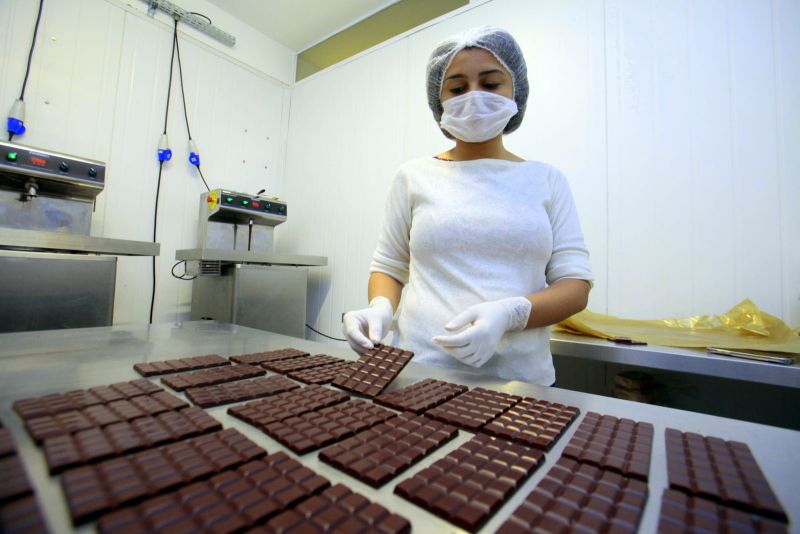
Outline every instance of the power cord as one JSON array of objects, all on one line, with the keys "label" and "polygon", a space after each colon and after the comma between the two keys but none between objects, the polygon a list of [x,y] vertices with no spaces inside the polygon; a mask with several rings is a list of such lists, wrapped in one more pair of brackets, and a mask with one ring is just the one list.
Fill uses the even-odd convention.
[{"label": "power cord", "polygon": [[345,339],[343,339],[330,336],[318,331],[312,327],[308,324],[305,324],[305,326],[314,332],[320,335],[329,339],[340,341],[348,341]]},{"label": "power cord", "polygon": [[[196,275],[191,277],[187,276],[186,264],[186,260],[182,260],[175,263],[172,268],[171,272],[173,277],[181,280],[188,281],[196,279],[197,277]],[[175,272],[176,267],[182,263],[184,264],[184,271],[183,275],[176,275]]]},{"label": "power cord", "polygon": [[8,141],[10,142],[15,135],[21,135],[25,133],[25,128],[24,124],[25,112],[24,97],[28,80],[35,46],[43,8],[43,0],[40,1],[31,44],[28,56],[25,74],[19,98],[13,104],[7,120],[7,130],[9,134]]}]

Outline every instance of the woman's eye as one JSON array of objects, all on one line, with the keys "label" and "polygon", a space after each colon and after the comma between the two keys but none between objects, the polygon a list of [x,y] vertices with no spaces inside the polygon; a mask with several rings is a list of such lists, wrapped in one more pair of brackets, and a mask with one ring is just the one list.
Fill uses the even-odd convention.
[{"label": "woman's eye", "polygon": [[451,89],[450,87],[450,92],[453,94],[460,94],[464,91],[463,87],[452,87]]},{"label": "woman's eye", "polygon": [[484,86],[487,89],[493,90],[499,88],[501,84],[499,83],[485,83]]}]

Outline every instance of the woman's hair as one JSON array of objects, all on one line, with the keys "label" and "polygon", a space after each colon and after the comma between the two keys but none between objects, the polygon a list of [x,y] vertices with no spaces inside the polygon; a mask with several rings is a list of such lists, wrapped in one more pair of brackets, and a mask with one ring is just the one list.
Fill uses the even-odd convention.
[{"label": "woman's hair", "polygon": [[[510,119],[503,132],[510,133],[517,129],[521,123],[525,112],[529,89],[526,64],[521,49],[513,37],[504,30],[488,26],[466,30],[451,37],[438,45],[431,55],[427,67],[427,94],[428,104],[437,123],[440,123],[443,111],[441,100],[441,90],[444,75],[456,54],[465,48],[476,47],[489,51],[511,75],[513,86],[513,96],[519,111]],[[441,130],[448,138],[454,139],[449,132]]]}]

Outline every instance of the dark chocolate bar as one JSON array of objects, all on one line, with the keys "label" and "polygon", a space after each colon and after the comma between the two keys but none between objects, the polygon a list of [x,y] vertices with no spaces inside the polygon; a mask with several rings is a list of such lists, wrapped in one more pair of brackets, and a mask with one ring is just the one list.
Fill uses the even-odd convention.
[{"label": "dark chocolate bar", "polygon": [[0,532],[7,534],[48,534],[49,532],[35,497],[31,495],[0,504]]},{"label": "dark chocolate bar", "polygon": [[231,415],[263,430],[268,424],[290,418],[308,412],[348,401],[349,397],[344,393],[320,386],[312,385],[305,387],[229,408],[227,412]]},{"label": "dark chocolate bar", "polygon": [[628,476],[647,481],[648,477],[653,436],[653,424],[588,412],[562,453],[565,456]]},{"label": "dark chocolate bar", "polygon": [[182,391],[188,388],[195,387],[201,387],[250,378],[258,376],[262,376],[267,373],[261,368],[245,364],[229,366],[190,372],[173,376],[167,376],[161,379],[162,383],[177,391]]},{"label": "dark chocolate bar", "polygon": [[788,532],[788,525],[778,521],[725,506],[713,501],[694,496],[688,495],[680,491],[665,489],[662,497],[660,514],[658,526],[658,532],[664,534],[681,534],[689,532],[735,532],[772,533],[779,534]]},{"label": "dark chocolate bar", "polygon": [[20,457],[16,454],[12,454],[0,459],[0,493],[0,504],[30,494],[33,490]]},{"label": "dark chocolate bar", "polygon": [[520,534],[534,532],[572,532],[593,533],[598,532],[636,533],[647,500],[648,488],[645,482],[614,473],[589,464],[584,464],[569,458],[562,457],[498,530],[498,534]]},{"label": "dark chocolate bar", "polygon": [[294,358],[309,356],[309,353],[292,348],[286,348],[277,350],[249,354],[235,355],[230,357],[231,361],[242,364],[258,365],[267,362],[277,361]]},{"label": "dark chocolate bar", "polygon": [[261,366],[271,371],[284,374],[294,371],[298,371],[330,364],[345,362],[347,360],[324,354],[318,354],[313,356],[307,356],[283,360],[262,363]]},{"label": "dark chocolate bar", "polygon": [[235,467],[265,455],[265,451],[235,429],[227,429],[217,433],[206,435],[102,462],[98,464],[67,471],[60,477],[73,523],[77,525],[128,503],[186,485],[192,482]]},{"label": "dark chocolate bar", "polygon": [[16,450],[12,435],[9,429],[4,427],[0,426],[0,457],[4,457],[16,453]]},{"label": "dark chocolate bar", "polygon": [[379,487],[410,467],[429,454],[457,436],[458,432],[455,427],[410,412],[406,412],[351,437],[320,452],[319,456],[321,460],[374,487]]},{"label": "dark chocolate bar", "polygon": [[517,404],[482,428],[481,431],[487,434],[536,447],[548,451],[578,415],[580,409],[576,407],[525,397]]},{"label": "dark chocolate bar", "polygon": [[460,395],[424,413],[428,417],[475,432],[513,406],[522,399],[520,396],[499,392],[478,387]]},{"label": "dark chocolate bar", "polygon": [[478,434],[474,438],[446,456],[395,487],[395,493],[425,509],[460,527],[472,532],[478,529],[494,514],[544,461],[544,455],[542,451],[483,434]]},{"label": "dark chocolate bar", "polygon": [[138,379],[130,382],[121,382],[105,386],[99,386],[83,390],[76,390],[63,393],[51,394],[36,398],[18,400],[13,403],[13,408],[23,419],[27,419],[82,409],[89,406],[144,395],[149,395],[164,390],[146,379]]},{"label": "dark chocolate bar", "polygon": [[401,389],[380,395],[374,398],[374,402],[396,410],[409,411],[420,414],[467,391],[469,387],[436,379],[428,378]]},{"label": "dark chocolate bar", "polygon": [[784,522],[788,521],[787,515],[747,445],[741,442],[727,441],[714,437],[707,437],[694,433],[685,433],[669,427],[666,431],[666,447],[669,487],[691,495],[712,500],[727,506],[764,516]]},{"label": "dark chocolate bar", "polygon": [[166,412],[154,417],[147,417],[128,422],[121,422],[101,428],[93,428],[78,432],[72,435],[63,435],[45,439],[43,443],[44,454],[51,474],[56,474],[66,469],[118,456],[214,431],[222,430],[221,424],[200,408],[192,407],[174,412]]},{"label": "dark chocolate bar", "polygon": [[232,364],[229,360],[217,354],[210,354],[208,355],[189,357],[152,362],[138,363],[134,365],[134,370],[143,376],[147,377],[208,368],[228,365]]},{"label": "dark chocolate bar", "polygon": [[331,381],[333,385],[354,393],[370,397],[374,397],[382,393],[412,359],[414,354],[409,351],[387,345],[375,344],[374,348],[369,350],[363,354],[355,365],[346,368]]},{"label": "dark chocolate bar", "polygon": [[370,501],[361,495],[354,492],[342,484],[337,484],[319,494],[301,502],[297,507],[286,511],[269,520],[264,527],[258,527],[249,534],[270,533],[285,533],[338,532],[350,534],[372,532],[388,534],[408,534],[411,529],[410,522],[403,517],[391,512],[379,504]]},{"label": "dark chocolate bar", "polygon": [[263,427],[264,432],[297,454],[303,454],[343,439],[395,416],[394,412],[362,400],[351,400],[345,402],[293,417],[270,423]]},{"label": "dark chocolate bar", "polygon": [[287,376],[295,380],[308,384],[327,384],[331,382],[333,378],[340,374],[356,362],[346,360],[342,360],[341,362],[305,369],[298,371],[289,372]]},{"label": "dark chocolate bar", "polygon": [[188,398],[195,404],[204,408],[211,407],[270,396],[299,388],[300,385],[281,375],[273,375],[275,376],[256,378],[252,380],[244,380],[197,388],[189,388],[185,392]]},{"label": "dark chocolate bar", "polygon": [[330,486],[329,480],[318,475],[283,452],[278,452],[243,465],[237,469],[220,473],[205,481],[192,484],[160,497],[149,499],[140,504],[117,511],[102,517],[98,523],[98,529],[101,534],[198,532],[239,532],[273,517]]}]

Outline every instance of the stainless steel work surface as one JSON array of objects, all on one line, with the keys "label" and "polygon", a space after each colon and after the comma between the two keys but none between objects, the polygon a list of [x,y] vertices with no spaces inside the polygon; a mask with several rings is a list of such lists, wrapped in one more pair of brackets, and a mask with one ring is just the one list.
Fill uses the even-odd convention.
[{"label": "stainless steel work surface", "polygon": [[196,248],[194,249],[184,249],[176,251],[175,259],[191,261],[218,261],[228,263],[244,263],[274,265],[303,266],[327,266],[327,257],[317,256],[281,254],[268,252],[219,249]]},{"label": "stainless steel work surface", "polygon": [[[132,369],[133,363],[213,353],[231,355],[290,347],[354,359],[354,353],[342,345],[324,344],[225,323],[199,321],[190,323],[108,327],[0,335],[0,416],[4,424],[10,427],[52,529],[56,532],[71,532],[70,522],[57,477],[48,476],[43,456],[24,430],[21,420],[11,409],[12,400],[140,378]],[[790,528],[797,532],[800,509],[800,468],[796,459],[800,446],[800,433],[778,428],[518,382],[510,382],[412,363],[389,388],[394,390],[428,377],[440,378],[471,386],[480,386],[577,406],[583,412],[546,456],[546,461],[480,532],[493,532],[510,515],[556,461],[586,412],[591,411],[653,423],[655,431],[649,485],[650,493],[641,524],[641,532],[655,532],[657,524],[661,495],[667,483],[665,456],[664,429],[669,427],[747,443],[790,517]],[[411,520],[414,532],[459,532],[455,526],[392,494],[396,485],[470,439],[471,434],[461,430],[457,438],[378,490],[372,488],[319,461],[317,451],[299,457],[304,464],[334,482],[339,482]],[[227,405],[207,410],[227,427],[235,427],[271,452],[283,449],[280,445],[253,427],[226,415]],[[79,531],[91,531],[93,527],[84,527]]]},{"label": "stainless steel work surface", "polygon": [[160,243],[106,238],[75,234],[18,229],[0,228],[0,248],[14,250],[29,250],[59,252],[100,254],[130,256],[158,256],[160,251]]},{"label": "stainless steel work surface", "polygon": [[602,339],[558,332],[552,332],[550,341],[551,351],[554,355],[574,357],[606,362],[640,366],[650,368],[753,382],[800,389],[800,361],[796,361],[794,365],[782,365],[711,354],[702,349],[689,349],[652,345],[621,345]]}]

